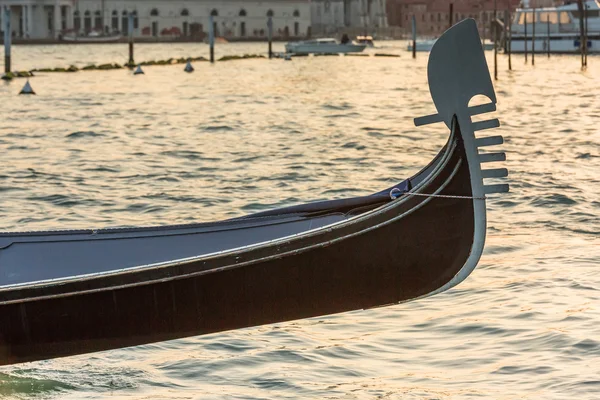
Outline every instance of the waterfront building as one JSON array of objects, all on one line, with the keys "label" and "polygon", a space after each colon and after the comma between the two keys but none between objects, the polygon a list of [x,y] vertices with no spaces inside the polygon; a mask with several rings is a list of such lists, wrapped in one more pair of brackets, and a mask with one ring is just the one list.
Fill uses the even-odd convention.
[{"label": "waterfront building", "polygon": [[12,14],[11,23],[14,37],[36,39],[59,38],[64,34],[74,32],[82,36],[93,32],[107,34],[118,32],[125,36],[129,34],[128,15],[133,14],[133,33],[136,38],[159,39],[181,38],[202,39],[208,32],[209,16],[213,15],[214,29],[217,36],[240,39],[264,38],[267,34],[267,19],[272,16],[274,36],[282,38],[291,37],[305,37],[311,35],[311,6],[309,0],[275,0],[259,1],[237,0],[178,0],[170,1],[136,0],[0,0],[0,6],[9,6]]},{"label": "waterfront building", "polygon": [[[402,27],[408,34],[412,29],[412,17],[415,16],[417,27],[417,33],[422,36],[438,37],[449,27],[450,19],[450,3],[453,11],[452,20],[455,23],[466,18],[475,18],[482,37],[491,37],[490,28],[494,13],[494,3],[497,8],[497,18],[503,21],[505,11],[514,12],[519,5],[521,0],[476,0],[387,0],[387,9],[388,21],[391,26]],[[546,0],[537,0],[541,2]]]},{"label": "waterfront building", "polygon": [[313,32],[320,34],[325,34],[343,31],[348,29],[369,32],[382,28],[386,28],[388,24],[386,13],[386,0],[311,0],[311,19]]}]

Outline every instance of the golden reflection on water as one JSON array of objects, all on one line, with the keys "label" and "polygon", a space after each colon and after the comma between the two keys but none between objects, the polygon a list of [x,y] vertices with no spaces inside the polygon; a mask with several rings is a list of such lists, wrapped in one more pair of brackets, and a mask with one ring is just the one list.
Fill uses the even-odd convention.
[{"label": "golden reflection on water", "polygon": [[[600,93],[600,60],[590,56],[588,70],[580,71],[577,56],[536,57],[536,67],[524,66],[522,56],[513,56],[514,72],[506,71],[506,57],[500,56],[500,80],[495,83],[501,128],[489,133],[504,135],[512,193],[489,199],[487,251],[473,274],[459,287],[433,298],[402,305],[64,359],[0,369],[0,395],[30,398],[228,398],[233,397],[432,398],[455,399],[475,396],[500,399],[527,398],[594,398],[600,390],[599,270],[600,258],[600,111],[596,99]],[[376,51],[402,54],[402,58],[312,57],[285,61],[251,60],[216,64],[196,63],[195,74],[183,74],[182,66],[146,67],[146,75],[133,77],[127,70],[62,75],[42,74],[31,80],[38,97],[15,96],[23,81],[0,85],[4,101],[0,135],[3,165],[0,181],[0,209],[4,230],[175,223],[220,219],[278,205],[370,193],[412,174],[428,162],[443,144],[448,133],[443,126],[413,127],[411,118],[435,112],[426,85],[426,55],[412,60],[400,42],[383,43]],[[17,69],[120,61],[126,53],[120,46],[15,47],[13,58]],[[137,45],[138,60],[206,54],[206,45]],[[218,45],[219,55],[264,52],[263,44]]]}]

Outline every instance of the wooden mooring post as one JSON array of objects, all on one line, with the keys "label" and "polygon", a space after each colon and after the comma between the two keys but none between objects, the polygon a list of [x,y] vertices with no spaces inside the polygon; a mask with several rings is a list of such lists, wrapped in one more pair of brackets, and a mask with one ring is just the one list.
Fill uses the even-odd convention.
[{"label": "wooden mooring post", "polygon": [[551,42],[550,27],[550,23],[549,14],[547,17],[547,57],[550,58],[551,50]]},{"label": "wooden mooring post", "polygon": [[272,46],[273,26],[273,21],[271,16],[269,16],[267,21],[268,35],[268,56],[271,60],[273,55],[272,50]]},{"label": "wooden mooring post", "polygon": [[209,15],[209,36],[210,56],[210,62],[214,64],[214,46],[215,40],[214,23],[214,19],[213,15]]},{"label": "wooden mooring post", "polygon": [[510,4],[509,2],[508,15],[508,19],[509,23],[508,28],[508,41],[507,45],[508,53],[508,67],[509,71],[512,71],[512,60],[511,56],[512,36],[512,15],[510,9]]},{"label": "wooden mooring post", "polygon": [[11,43],[12,39],[11,28],[11,12],[10,7],[4,5],[4,10],[2,10],[4,13],[4,37],[5,59],[5,73],[11,73]]},{"label": "wooden mooring post", "polygon": [[494,12],[493,14],[494,20],[492,32],[493,32],[494,55],[494,79],[497,80],[498,78],[497,56],[498,36],[498,32],[497,9],[497,0],[494,0]]},{"label": "wooden mooring post", "polygon": [[579,19],[580,29],[580,38],[579,36],[580,41],[581,63],[581,68],[584,69],[585,67],[585,49],[587,42],[585,31],[585,10],[586,8],[582,0],[578,0],[577,4],[580,17]]},{"label": "wooden mooring post", "polygon": [[534,6],[533,11],[532,31],[532,66],[536,65],[535,64],[535,36],[536,28],[535,30],[537,20],[538,20],[536,12],[536,8]]},{"label": "wooden mooring post", "polygon": [[525,63],[526,65],[528,61],[528,57],[527,38],[527,23],[528,25],[527,16],[527,12],[525,12],[524,15],[524,49]]},{"label": "wooden mooring post", "polygon": [[587,1],[584,5],[584,11],[583,15],[584,21],[584,67],[587,68],[588,50],[588,8]]},{"label": "wooden mooring post", "polygon": [[128,64],[131,68],[135,65],[134,58],[134,17],[133,13],[129,13],[128,18],[128,31],[129,39],[128,37],[129,49],[129,57]]},{"label": "wooden mooring post", "polygon": [[416,57],[416,18],[414,14],[412,17],[412,56],[414,60]]},{"label": "wooden mooring post", "polygon": [[450,3],[449,6],[449,28],[452,27],[453,23],[453,3]]}]

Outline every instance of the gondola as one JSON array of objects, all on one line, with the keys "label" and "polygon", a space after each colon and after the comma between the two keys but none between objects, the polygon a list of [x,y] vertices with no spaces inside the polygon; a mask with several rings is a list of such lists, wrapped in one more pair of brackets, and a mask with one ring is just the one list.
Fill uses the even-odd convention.
[{"label": "gondola", "polygon": [[[0,366],[126,347],[173,339],[406,302],[443,292],[462,282],[475,269],[484,248],[486,225],[486,195],[509,191],[506,184],[484,185],[484,178],[504,178],[508,172],[503,168],[482,170],[481,163],[505,160],[504,153],[479,153],[480,147],[502,144],[502,136],[475,138],[474,132],[499,126],[497,118],[473,123],[472,116],[496,110],[496,99],[474,20],[466,20],[454,26],[438,39],[430,55],[428,69],[429,88],[438,113],[415,119],[415,124],[445,123],[450,131],[448,142],[431,163],[414,176],[373,195],[298,205],[214,223],[142,228],[10,233],[0,234]],[[491,103],[472,107],[467,106],[475,95],[487,95]]]}]

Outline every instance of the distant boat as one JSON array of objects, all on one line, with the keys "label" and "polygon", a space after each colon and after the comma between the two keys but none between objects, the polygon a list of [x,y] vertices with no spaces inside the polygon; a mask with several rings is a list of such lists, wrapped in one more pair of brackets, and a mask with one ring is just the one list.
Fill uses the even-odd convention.
[{"label": "distant boat", "polygon": [[489,50],[493,50],[494,48],[494,43],[492,42],[485,42],[483,43],[482,44],[483,48],[485,51]]},{"label": "distant boat", "polygon": [[80,36],[76,33],[72,33],[66,34],[61,37],[62,41],[68,42],[87,43],[102,43],[117,42],[122,38],[122,34],[115,34],[105,35],[96,31],[92,31],[87,35]]},{"label": "distant boat", "polygon": [[[215,37],[215,44],[225,44],[230,42],[226,39],[227,38],[222,37]],[[204,43],[209,44],[210,40],[209,36],[206,36],[203,40]]]},{"label": "distant boat", "polygon": [[356,43],[363,44],[364,44],[368,47],[375,47],[374,44],[373,37],[371,36],[357,36],[356,41]]},{"label": "distant boat", "polygon": [[[428,40],[416,41],[416,51],[421,52],[428,52],[432,49],[434,44],[436,43],[437,39],[432,39]],[[413,50],[413,48],[412,41],[410,41],[407,48],[409,52]]]},{"label": "distant boat", "polygon": [[[437,40],[437,38],[435,39],[425,40],[415,43],[417,44],[416,51],[421,52],[430,52]],[[484,50],[493,50],[494,46],[494,42],[488,43],[483,43],[482,41],[482,46]],[[408,43],[408,51],[412,51],[412,41]]]},{"label": "distant boat", "polygon": [[368,46],[364,44],[348,43],[341,43],[332,38],[326,38],[320,39],[306,41],[290,42],[285,45],[286,53],[303,54],[316,54],[355,53],[364,51],[364,49]]},{"label": "distant boat", "polygon": [[[581,53],[580,26],[580,21],[583,17],[587,24],[587,52],[592,53],[600,53],[600,4],[594,0],[582,1],[587,9],[584,15],[579,11],[577,2],[566,3],[560,6],[541,8],[517,8],[511,27],[511,53],[523,53],[527,45],[527,52],[556,53]],[[535,22],[535,47],[532,43]]]}]

